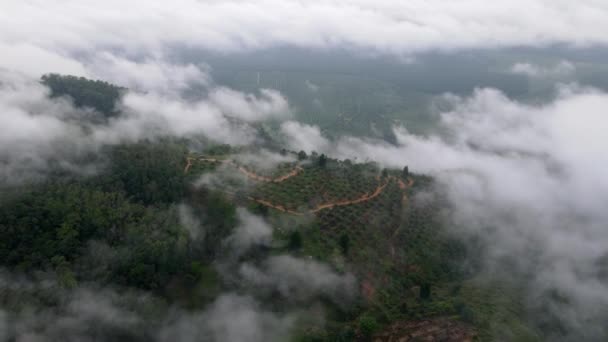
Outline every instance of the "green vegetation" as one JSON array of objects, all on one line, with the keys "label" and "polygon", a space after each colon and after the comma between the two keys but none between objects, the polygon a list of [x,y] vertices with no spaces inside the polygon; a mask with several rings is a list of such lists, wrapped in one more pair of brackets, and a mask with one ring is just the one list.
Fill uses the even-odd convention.
[{"label": "green vegetation", "polygon": [[[373,164],[359,164],[327,158],[322,163],[320,156],[314,154],[299,167],[303,167],[300,173],[279,183],[258,181],[248,190],[252,197],[300,213],[306,213],[322,204],[357,198],[364,194],[369,194],[386,181],[386,187],[377,197],[354,204],[330,207],[311,214],[312,219],[292,214],[258,203],[250,204],[255,211],[265,216],[276,230],[275,239],[285,241],[286,251],[330,263],[334,268],[354,273],[361,282],[362,305],[347,313],[337,310],[325,330],[310,332],[306,337],[315,340],[340,340],[347,327],[364,339],[392,322],[437,317],[449,317],[473,324],[482,340],[492,340],[496,335],[496,325],[489,325],[487,320],[478,318],[487,316],[487,306],[474,305],[469,298],[471,291],[488,294],[484,299],[490,302],[504,300],[508,314],[503,323],[503,316],[493,316],[504,324],[501,329],[513,328],[514,337],[535,336],[518,315],[524,312],[523,307],[516,305],[517,297],[504,297],[502,293],[490,290],[494,285],[469,281],[470,273],[462,267],[471,253],[463,242],[449,234],[437,213],[447,205],[440,197],[418,199],[417,193],[430,193],[434,183],[431,178],[411,173],[407,166],[400,170],[381,170]],[[279,166],[280,171],[272,175],[279,176],[298,166],[298,162]],[[245,166],[249,171],[258,174],[253,166]]]},{"label": "green vegetation", "polygon": [[51,92],[51,97],[56,97],[67,96],[73,101],[75,106],[92,108],[107,116],[114,116],[118,114],[115,104],[125,89],[113,85],[106,82],[98,80],[94,81],[82,77],[66,76],[55,74],[50,74],[42,76],[42,83],[50,88]]},{"label": "green vegetation", "polygon": [[[345,307],[319,297],[327,312],[327,325],[313,329],[297,329],[297,341],[334,341],[367,340],[391,323],[437,317],[461,320],[473,325],[481,340],[491,340],[503,332],[511,340],[535,340],[535,332],[522,323],[523,306],[518,300],[516,289],[478,281],[463,265],[474,253],[459,239],[451,234],[438,213],[447,206],[440,197],[432,197],[432,178],[413,173],[408,169],[382,170],[375,164],[333,159],[325,154],[279,151],[284,155],[290,154],[298,161],[281,163],[275,167],[262,170],[232,161],[234,154],[247,152],[224,145],[210,145],[198,153],[188,153],[187,142],[168,139],[107,147],[99,158],[104,166],[95,177],[81,178],[66,176],[52,177],[43,183],[24,186],[0,203],[0,264],[10,271],[33,276],[42,272],[51,275],[65,289],[77,288],[82,282],[140,291],[153,297],[151,313],[169,307],[200,309],[226,291],[240,289],[233,279],[224,279],[214,266],[226,256],[226,240],[240,223],[236,208],[243,207],[264,217],[273,229],[273,244],[258,248],[239,258],[254,262],[271,255],[288,254],[325,263],[338,273],[348,272],[356,276],[360,296],[356,302]],[[113,106],[122,89],[102,82],[48,74],[42,81],[52,89],[52,96],[71,96],[76,105],[91,107],[107,115],[118,115]],[[12,289],[11,295],[0,295],[0,306],[21,310],[32,304],[53,307],[59,301],[39,302],[27,293]],[[228,175],[239,176],[197,187],[190,185],[202,176],[219,177]],[[182,205],[191,209],[192,222],[185,220]],[[282,307],[281,298],[271,297],[269,306]]]}]

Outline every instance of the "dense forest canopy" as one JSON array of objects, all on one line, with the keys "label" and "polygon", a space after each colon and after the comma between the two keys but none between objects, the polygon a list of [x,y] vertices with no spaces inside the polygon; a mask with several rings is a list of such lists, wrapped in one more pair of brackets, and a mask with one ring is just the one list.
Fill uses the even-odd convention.
[{"label": "dense forest canopy", "polygon": [[94,80],[68,75],[48,74],[42,76],[41,80],[44,85],[48,86],[51,92],[51,97],[58,97],[67,96],[74,102],[75,107],[88,107],[94,109],[108,117],[117,115],[116,103],[122,94],[127,89],[99,80]]}]

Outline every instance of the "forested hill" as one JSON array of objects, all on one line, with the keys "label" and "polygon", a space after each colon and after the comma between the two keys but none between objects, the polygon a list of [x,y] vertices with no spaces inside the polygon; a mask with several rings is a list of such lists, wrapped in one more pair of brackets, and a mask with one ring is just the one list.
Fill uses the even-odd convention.
[{"label": "forested hill", "polygon": [[[472,250],[447,230],[438,213],[447,208],[444,199],[433,194],[433,178],[411,172],[408,166],[398,170],[384,169],[375,164],[336,159],[322,154],[283,150],[272,151],[281,162],[254,163],[249,157],[259,152],[255,146],[205,145],[194,151],[187,140],[167,138],[114,145],[101,149],[93,159],[101,162],[93,176],[51,174],[43,181],[19,186],[0,202],[0,312],[10,324],[5,336],[11,340],[26,328],[53,340],[164,341],[178,338],[193,325],[213,332],[219,320],[225,324],[249,318],[262,320],[270,340],[318,341],[391,340],[411,335],[453,341],[472,339],[491,340],[501,334],[534,340],[536,331],[522,323],[523,306],[509,285],[484,283],[473,277],[477,264],[464,262],[480,250]],[[124,89],[106,83],[68,76],[49,75],[42,78],[56,96],[69,96],[77,106],[90,107],[106,115],[117,115],[114,105]]]},{"label": "forested hill", "polygon": [[117,114],[115,105],[121,95],[127,89],[99,80],[90,80],[83,77],[79,77],[67,75],[51,74],[43,75],[41,80],[44,85],[48,86],[51,91],[51,97],[57,97],[66,96],[70,98],[76,107],[89,107],[108,116],[113,116]]}]

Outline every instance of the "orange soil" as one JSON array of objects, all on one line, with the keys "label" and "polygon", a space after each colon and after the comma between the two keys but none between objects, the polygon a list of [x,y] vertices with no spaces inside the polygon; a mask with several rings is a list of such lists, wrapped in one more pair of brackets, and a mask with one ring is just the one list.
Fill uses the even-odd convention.
[{"label": "orange soil", "polygon": [[366,279],[362,281],[361,286],[361,294],[362,292],[364,298],[369,302],[373,299],[376,292],[375,288],[370,281]]},{"label": "orange soil", "polygon": [[380,195],[386,187],[389,182],[388,180],[383,184],[378,186],[375,190],[371,195],[369,193],[365,193],[361,196],[355,199],[330,202],[325,204],[318,205],[315,209],[310,210],[313,214],[319,211],[337,206],[344,206],[349,205],[356,204],[368,201]]},{"label": "orange soil", "polygon": [[[414,184],[414,179],[408,178],[407,184],[399,178],[390,176],[384,184],[380,185],[370,194],[366,192],[358,198],[352,199],[342,200],[321,204],[313,209],[309,210],[310,213],[316,213],[322,210],[340,206],[346,206],[365,202],[373,199],[379,196],[384,190],[389,183],[391,179],[396,179],[399,187],[404,193],[403,198],[404,202],[408,200],[406,193],[404,192]],[[200,158],[197,160],[212,162],[230,163],[236,167],[242,173],[250,178],[258,181],[280,183],[290,178],[298,175],[303,170],[300,166],[296,166],[292,171],[282,176],[273,179],[268,177],[262,176],[248,170],[241,166],[237,166],[233,161],[229,161],[211,158]],[[283,212],[301,216],[305,214],[304,213],[288,209],[281,205],[272,203],[265,200],[248,197],[248,199],[263,205]],[[191,167],[193,158],[188,157],[186,166],[183,172],[187,173]],[[381,181],[378,175],[377,180]]]},{"label": "orange soil", "polygon": [[250,178],[258,181],[267,182],[280,183],[286,180],[299,174],[303,170],[300,166],[296,166],[293,170],[286,174],[279,177],[273,179],[268,177],[262,176],[248,170],[241,166],[238,166],[238,170]]},{"label": "orange soil", "polygon": [[[354,199],[346,200],[335,201],[319,205],[313,209],[309,209],[309,213],[316,213],[322,210],[326,209],[330,209],[334,207],[351,205],[365,202],[373,199],[379,196],[384,190],[389,183],[392,178],[391,176],[384,184],[378,186],[371,194],[365,193],[359,197]],[[283,212],[301,216],[305,214],[304,213],[288,209],[281,205],[272,203],[268,201],[251,197],[249,199],[263,205]],[[399,187],[404,191],[413,185],[414,181],[410,178],[407,185],[401,181],[405,187]],[[407,199],[406,195],[403,196]]]},{"label": "orange soil", "polygon": [[[259,175],[255,173],[248,170],[242,166],[238,166],[232,161],[223,160],[211,158],[199,158],[198,160],[202,161],[213,162],[228,163],[236,167],[240,172],[244,174],[251,179],[264,182],[270,182],[279,183],[284,181],[299,174],[303,170],[300,166],[296,166],[293,170],[286,174],[276,178],[271,178]],[[195,158],[187,158],[188,163],[185,168],[184,172],[187,173],[192,165],[192,161]]]},{"label": "orange soil", "polygon": [[287,209],[283,206],[271,203],[271,202],[260,199],[257,199],[252,197],[248,197],[248,199],[265,206],[268,207],[278,210],[282,212],[296,215],[300,216],[304,215],[303,213],[288,209]]},{"label": "orange soil", "polygon": [[437,317],[423,320],[408,320],[396,322],[385,328],[380,332],[374,335],[371,341],[375,342],[396,341],[410,342],[417,341],[434,341],[457,342],[468,342],[476,340],[477,333],[471,325],[462,322],[449,317]]},{"label": "orange soil", "polygon": [[187,174],[190,169],[192,165],[192,162],[193,158],[189,157],[187,157],[187,164],[184,169],[184,173]]}]

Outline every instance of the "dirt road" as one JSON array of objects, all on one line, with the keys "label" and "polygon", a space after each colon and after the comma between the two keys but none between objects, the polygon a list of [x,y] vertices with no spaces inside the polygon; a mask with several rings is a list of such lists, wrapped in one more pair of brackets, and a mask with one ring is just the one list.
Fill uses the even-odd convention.
[{"label": "dirt road", "polygon": [[[400,178],[389,176],[383,184],[377,186],[371,194],[367,192],[356,198],[352,199],[340,200],[321,204],[310,210],[307,213],[316,213],[323,210],[341,206],[345,206],[362,203],[373,199],[379,196],[389,184],[391,180],[395,180],[403,193],[403,202],[405,203],[409,200],[405,191],[413,186],[414,182],[413,178],[408,178],[407,184]],[[258,181],[265,182],[280,183],[298,175],[304,170],[301,166],[296,166],[293,170],[286,174],[276,178],[272,178],[260,175],[248,170],[242,166],[237,165],[234,161],[211,158],[198,158],[199,161],[226,163],[232,165],[249,178]],[[288,209],[284,205],[276,204],[259,198],[248,197],[248,199],[255,202],[282,212],[300,216],[306,213]],[[186,166],[183,173],[188,173],[192,166],[195,158],[188,157]],[[376,178],[380,181],[379,177]]]},{"label": "dirt road", "polygon": [[[248,170],[242,166],[237,165],[234,161],[230,160],[224,160],[212,158],[198,158],[199,161],[226,163],[231,165],[237,168],[238,170],[249,178],[257,181],[266,182],[280,183],[285,181],[290,178],[298,175],[304,169],[297,165],[293,170],[286,174],[276,178],[272,178],[259,175],[253,172]],[[187,174],[192,166],[192,161],[197,159],[188,157],[187,160],[187,164],[183,172]]]}]

